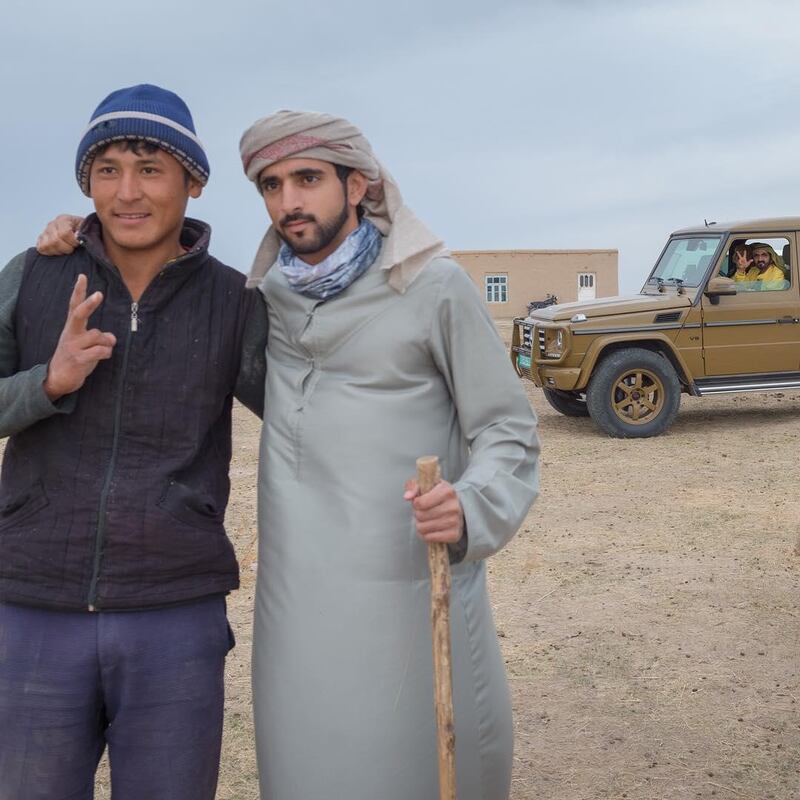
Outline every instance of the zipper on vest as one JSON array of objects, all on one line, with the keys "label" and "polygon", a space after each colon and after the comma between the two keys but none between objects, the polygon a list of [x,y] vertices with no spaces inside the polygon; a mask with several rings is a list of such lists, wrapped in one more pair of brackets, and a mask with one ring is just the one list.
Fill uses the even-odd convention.
[{"label": "zipper on vest", "polygon": [[133,322],[138,319],[135,315],[135,310],[138,310],[138,303],[132,303],[131,310],[131,329],[126,337],[121,370],[119,378],[115,402],[113,431],[111,455],[101,492],[96,533],[93,569],[87,600],[87,607],[90,612],[97,611],[96,605],[97,587],[101,563],[103,542],[106,524],[106,515],[111,483],[115,470],[118,453],[124,392],[132,335],[136,330]]},{"label": "zipper on vest", "polygon": [[138,318],[138,310],[139,306],[138,302],[132,302],[131,307],[130,328],[131,332],[137,332],[139,323]]}]

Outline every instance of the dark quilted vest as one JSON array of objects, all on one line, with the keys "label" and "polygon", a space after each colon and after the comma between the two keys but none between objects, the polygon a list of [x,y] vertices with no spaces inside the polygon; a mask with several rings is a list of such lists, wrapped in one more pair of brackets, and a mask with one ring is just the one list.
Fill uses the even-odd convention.
[{"label": "dark quilted vest", "polygon": [[105,298],[89,325],[115,334],[117,342],[112,359],[101,362],[75,396],[77,402],[71,413],[53,415],[10,438],[4,455],[0,485],[0,596],[1,600],[53,608],[106,610],[157,607],[237,588],[239,568],[222,523],[229,494],[232,397],[239,366],[244,320],[256,293],[244,291],[244,276],[207,255],[208,228],[188,219],[183,236],[195,241],[190,251],[157,275],[139,301],[137,331],[131,331],[131,298],[116,269],[106,261],[96,230],[72,256],[44,258],[30,250],[15,313],[20,372],[50,360],[65,321],[69,297],[78,273],[88,274],[89,292],[100,290]]}]

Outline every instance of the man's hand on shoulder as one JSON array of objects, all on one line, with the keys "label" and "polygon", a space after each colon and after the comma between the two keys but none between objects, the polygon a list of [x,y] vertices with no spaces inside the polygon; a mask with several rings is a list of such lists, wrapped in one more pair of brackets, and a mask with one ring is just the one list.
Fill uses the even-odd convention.
[{"label": "man's hand on shoulder", "polygon": [[453,486],[446,481],[440,481],[431,491],[421,495],[416,480],[412,479],[405,483],[404,499],[412,503],[418,534],[426,543],[439,542],[454,544],[459,542],[464,534],[464,514],[459,498]]},{"label": "man's hand on shoulder", "polygon": [[78,390],[96,367],[99,361],[111,358],[117,338],[112,334],[95,329],[88,330],[88,319],[103,301],[103,295],[98,291],[86,298],[87,280],[86,275],[79,275],[69,301],[69,312],[56,349],[48,365],[48,373],[43,385],[44,390],[50,400],[54,402],[63,396]]},{"label": "man's hand on shoulder", "polygon": [[36,248],[39,253],[46,256],[67,255],[71,254],[79,245],[76,233],[83,221],[82,217],[67,215],[60,215],[48,223],[45,229],[37,239]]}]

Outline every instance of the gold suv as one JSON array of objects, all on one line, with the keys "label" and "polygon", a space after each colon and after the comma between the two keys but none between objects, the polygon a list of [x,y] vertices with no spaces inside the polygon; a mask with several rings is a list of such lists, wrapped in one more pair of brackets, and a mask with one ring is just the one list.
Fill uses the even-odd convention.
[{"label": "gold suv", "polygon": [[697,396],[800,388],[800,301],[796,255],[800,218],[782,218],[708,225],[673,232],[639,294],[556,305],[533,311],[529,317],[515,319],[510,357],[518,374],[542,388],[550,405],[567,416],[590,416],[603,431],[614,437],[648,437],[664,433],[677,415],[681,392]]}]

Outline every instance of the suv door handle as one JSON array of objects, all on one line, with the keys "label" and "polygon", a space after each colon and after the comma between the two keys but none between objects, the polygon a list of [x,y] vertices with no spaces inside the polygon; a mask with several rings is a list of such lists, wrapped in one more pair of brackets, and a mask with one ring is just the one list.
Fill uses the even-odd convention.
[{"label": "suv door handle", "polygon": [[800,318],[788,316],[781,317],[775,321],[779,324],[800,324]]}]

